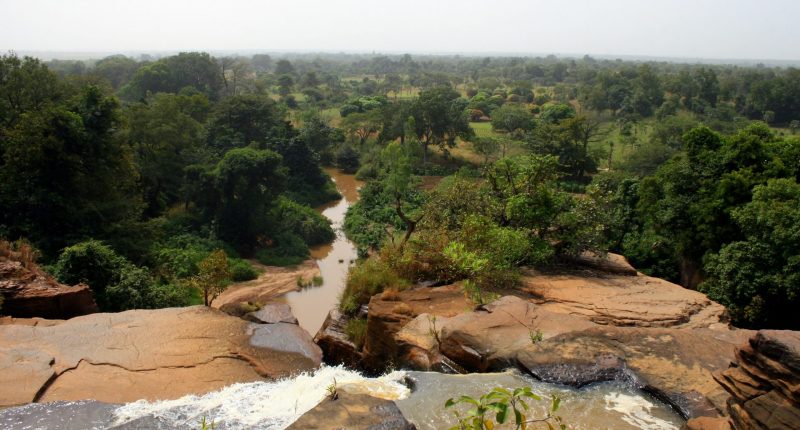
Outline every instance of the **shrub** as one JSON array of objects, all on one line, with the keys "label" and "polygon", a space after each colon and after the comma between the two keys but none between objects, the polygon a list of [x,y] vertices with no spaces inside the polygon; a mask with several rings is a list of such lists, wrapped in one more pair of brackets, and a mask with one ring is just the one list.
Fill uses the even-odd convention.
[{"label": "shrub", "polygon": [[257,252],[256,258],[260,263],[270,266],[290,266],[300,264],[310,256],[308,247],[300,237],[290,233],[283,233],[276,237],[275,243],[272,247],[263,249]]},{"label": "shrub", "polygon": [[349,340],[350,340],[355,344],[356,350],[361,350],[365,342],[367,331],[367,319],[363,318],[354,318],[349,320],[348,320],[345,328],[345,332]]},{"label": "shrub", "polygon": [[280,231],[293,233],[301,238],[307,245],[311,246],[330,242],[335,239],[335,234],[331,226],[330,220],[309,207],[297,203],[286,198],[280,198],[273,214],[274,219],[280,220]]},{"label": "shrub", "polygon": [[95,240],[89,240],[64,249],[54,267],[54,274],[62,283],[73,284],[83,282],[89,285],[101,310],[106,311],[119,311],[138,308],[155,308],[186,305],[189,301],[188,291],[170,284],[157,284],[146,268],[136,266],[103,243]]},{"label": "shrub", "polygon": [[127,262],[112,249],[98,240],[88,240],[72,246],[65,248],[59,257],[54,267],[54,274],[59,281],[70,285],[85,283],[95,292],[96,298],[100,303],[107,287],[114,284],[118,281],[120,272]]},{"label": "shrub", "polygon": [[369,302],[370,298],[374,295],[382,292],[388,288],[393,288],[399,290],[404,289],[408,287],[408,282],[402,279],[383,261],[377,258],[365,260],[354,267],[349,272],[345,289],[343,293],[340,308],[345,314],[354,315],[360,306]]},{"label": "shrub", "polygon": [[231,275],[231,279],[235,282],[241,282],[255,279],[258,277],[259,273],[248,261],[237,258],[229,258],[228,262]]}]

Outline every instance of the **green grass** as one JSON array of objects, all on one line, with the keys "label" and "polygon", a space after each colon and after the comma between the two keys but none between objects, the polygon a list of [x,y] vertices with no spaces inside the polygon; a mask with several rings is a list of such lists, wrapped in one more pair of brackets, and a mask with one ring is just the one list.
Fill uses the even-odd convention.
[{"label": "green grass", "polygon": [[498,137],[502,136],[501,134],[496,132],[493,130],[490,122],[469,122],[477,137]]}]

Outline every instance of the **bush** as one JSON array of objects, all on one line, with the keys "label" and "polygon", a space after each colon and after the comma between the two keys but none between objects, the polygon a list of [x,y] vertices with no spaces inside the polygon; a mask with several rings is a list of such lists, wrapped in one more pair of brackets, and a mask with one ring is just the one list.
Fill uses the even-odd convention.
[{"label": "bush", "polygon": [[205,258],[216,249],[223,249],[227,255],[236,256],[236,251],[220,240],[208,239],[192,234],[185,233],[172,236],[165,241],[154,246],[152,251],[154,262],[163,277],[177,279],[184,279],[197,274],[197,264]]},{"label": "bush", "polygon": [[335,157],[337,166],[343,171],[347,173],[355,173],[359,168],[359,154],[351,145],[345,144],[337,151]]},{"label": "bush", "polygon": [[189,303],[188,292],[181,288],[169,284],[161,285],[156,283],[146,268],[138,267],[119,255],[112,249],[101,242],[94,240],[90,240],[65,248],[54,267],[54,274],[60,281],[68,284],[85,283],[93,290],[96,302],[102,311],[119,311],[138,308],[156,308],[172,306],[183,306]]},{"label": "bush", "polygon": [[259,273],[248,261],[237,258],[229,258],[229,268],[231,275],[231,279],[235,282],[239,282],[252,280],[258,278]]},{"label": "bush", "polygon": [[408,287],[408,282],[400,278],[385,262],[380,259],[375,258],[373,259],[368,259],[358,264],[349,271],[346,286],[342,296],[340,307],[343,313],[353,316],[358,310],[361,305],[367,304],[372,296],[381,292],[388,288],[393,288],[397,290],[402,290]]},{"label": "bush", "polygon": [[309,207],[297,203],[286,198],[280,198],[273,214],[274,219],[280,220],[279,232],[289,232],[299,237],[309,246],[317,245],[332,242],[335,238],[335,234],[331,226],[330,220]]},{"label": "bush", "polygon": [[72,246],[65,248],[59,257],[54,267],[54,275],[60,282],[71,285],[85,282],[94,291],[98,302],[104,294],[107,287],[116,283],[119,279],[119,274],[127,262],[112,249],[101,242],[96,240],[88,240]]},{"label": "bush", "polygon": [[275,238],[275,243],[272,247],[263,249],[257,252],[256,258],[260,263],[270,266],[291,266],[300,264],[309,257],[309,249],[305,242],[298,236],[291,233],[283,233]]}]

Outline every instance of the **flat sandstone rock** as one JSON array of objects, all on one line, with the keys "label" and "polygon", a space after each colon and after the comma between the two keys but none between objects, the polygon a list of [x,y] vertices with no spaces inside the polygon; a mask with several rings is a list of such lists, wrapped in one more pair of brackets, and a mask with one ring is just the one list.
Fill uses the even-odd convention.
[{"label": "flat sandstone rock", "polygon": [[320,350],[311,342],[308,334],[284,329],[274,335],[280,337],[267,342],[259,340],[264,334],[258,328],[267,326],[251,323],[203,306],[93,314],[71,319],[52,326],[8,324],[0,325],[0,408],[38,401],[74,400],[91,399],[113,403],[127,402],[142,399],[152,400],[175,398],[188,394],[203,394],[237,382],[255,381],[264,378],[277,378],[316,368],[320,363]]}]

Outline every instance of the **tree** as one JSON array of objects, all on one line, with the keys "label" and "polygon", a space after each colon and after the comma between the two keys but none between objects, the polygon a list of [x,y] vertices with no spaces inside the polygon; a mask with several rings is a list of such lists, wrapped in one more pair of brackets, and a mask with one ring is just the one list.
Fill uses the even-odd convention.
[{"label": "tree", "polygon": [[26,112],[42,109],[47,103],[56,102],[62,99],[66,94],[65,87],[60,84],[56,75],[37,59],[29,57],[20,58],[15,55],[5,55],[0,58],[0,127],[11,127],[16,124],[22,114]]},{"label": "tree", "polygon": [[276,103],[268,97],[253,95],[238,95],[224,99],[216,104],[207,125],[207,135],[208,145],[220,155],[229,149],[246,146],[254,142],[263,146],[275,140],[280,140],[292,137],[294,133],[291,124],[284,120],[284,113]]},{"label": "tree", "polygon": [[491,137],[477,137],[472,140],[472,147],[474,152],[484,157],[484,165],[488,165],[491,158],[495,156],[500,150],[500,144],[497,138]]},{"label": "tree", "polygon": [[4,209],[0,214],[0,225],[7,225],[10,237],[27,237],[49,257],[68,244],[88,236],[114,240],[121,239],[124,234],[120,229],[124,226],[130,227],[140,215],[141,203],[136,188],[136,169],[132,161],[130,148],[116,131],[121,125],[118,104],[115,98],[104,97],[96,87],[86,87],[80,95],[67,102],[42,108],[22,115],[15,126],[5,131],[0,154],[0,200]]},{"label": "tree", "polygon": [[563,119],[556,124],[544,123],[528,136],[526,146],[536,154],[547,155],[557,155],[562,172],[580,179],[587,172],[592,173],[596,171],[596,163],[589,151],[589,145],[598,139],[601,134],[599,123],[582,116]]},{"label": "tree", "polygon": [[147,207],[145,213],[151,216],[156,216],[180,199],[185,166],[202,161],[202,145],[204,130],[203,126],[209,109],[209,100],[201,93],[192,96],[161,93],[151,98],[147,104],[134,104],[126,113],[129,125],[128,138],[133,147],[141,179],[142,190]]},{"label": "tree", "polygon": [[220,238],[245,251],[250,251],[256,247],[260,238],[269,232],[268,210],[277,196],[284,188],[287,176],[287,170],[282,164],[283,157],[273,151],[248,148],[239,148],[228,151],[220,161],[212,173],[216,197],[210,202],[213,206],[205,209],[212,212]]},{"label": "tree", "polygon": [[345,131],[349,135],[357,138],[360,145],[363,145],[369,137],[380,129],[380,112],[377,110],[372,110],[362,113],[354,113],[349,115],[342,119],[341,126]]},{"label": "tree", "polygon": [[459,93],[447,86],[441,86],[431,89],[422,91],[412,106],[411,114],[414,120],[413,128],[423,148],[423,164],[427,162],[428,146],[433,145],[444,151],[455,146],[456,139],[460,137],[467,139],[475,133],[470,127],[466,111],[467,101],[459,97]]},{"label": "tree", "polygon": [[800,187],[795,178],[770,179],[766,184],[754,187],[752,202],[733,210],[733,220],[744,232],[744,239],[726,244],[718,252],[708,256],[706,268],[710,278],[699,288],[728,308],[735,322],[746,326],[796,329],[800,328],[800,318],[795,311],[800,303]]},{"label": "tree", "polygon": [[190,285],[198,289],[203,293],[204,305],[209,306],[227,287],[230,283],[231,276],[228,264],[228,258],[224,251],[220,249],[213,252],[198,264],[198,273],[191,278]]},{"label": "tree", "polygon": [[281,96],[286,96],[290,94],[294,85],[294,79],[291,75],[285,74],[279,77],[277,82],[279,87],[278,91]]},{"label": "tree", "polygon": [[164,92],[177,93],[187,87],[191,87],[207,95],[209,99],[216,100],[223,85],[223,78],[217,63],[208,53],[184,52],[177,55],[164,58],[156,62],[144,65],[137,70],[128,84],[120,92],[129,100],[140,100],[144,98],[150,93]]},{"label": "tree", "polygon": [[97,62],[91,72],[108,80],[115,89],[118,89],[128,82],[136,71],[139,65],[136,61],[123,55],[113,55],[102,59]]},{"label": "tree", "polygon": [[492,112],[492,128],[497,131],[507,133],[512,133],[520,135],[533,129],[535,126],[533,115],[523,105],[507,103]]}]

